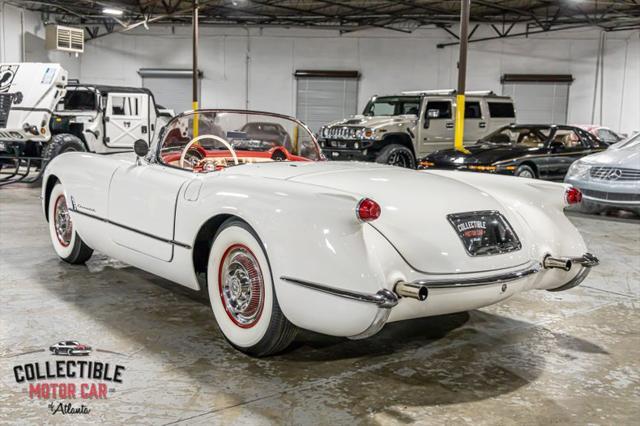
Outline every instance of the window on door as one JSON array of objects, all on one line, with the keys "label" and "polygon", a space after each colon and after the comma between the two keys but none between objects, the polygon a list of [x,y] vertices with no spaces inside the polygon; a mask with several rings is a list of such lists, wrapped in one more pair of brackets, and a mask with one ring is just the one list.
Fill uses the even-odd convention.
[{"label": "window on door", "polygon": [[116,95],[111,97],[111,115],[116,116],[139,116],[139,96],[124,96]]},{"label": "window on door", "polygon": [[481,119],[482,117],[481,109],[480,104],[479,102],[466,102],[465,105],[465,119]]},{"label": "window on door", "polygon": [[427,118],[432,119],[452,119],[452,107],[450,101],[428,101],[426,109],[426,114]]}]

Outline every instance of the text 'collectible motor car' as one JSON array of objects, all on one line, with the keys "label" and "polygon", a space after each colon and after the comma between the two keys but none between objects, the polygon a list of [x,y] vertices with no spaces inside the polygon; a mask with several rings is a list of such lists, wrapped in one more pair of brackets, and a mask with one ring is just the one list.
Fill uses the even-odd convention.
[{"label": "text 'collectible motor car'", "polygon": [[469,310],[493,304],[528,289],[566,290],[581,283],[598,260],[588,252],[583,239],[563,213],[565,205],[578,202],[581,193],[568,185],[513,178],[442,171],[419,172],[385,165],[325,161],[311,132],[298,120],[277,114],[227,110],[205,110],[178,115],[163,130],[158,141],[149,148],[143,140],[135,144],[136,153],[103,156],[90,153],[68,153],[55,158],[46,169],[43,187],[43,204],[55,252],[68,263],[83,263],[94,249],[185,286],[208,294],[215,318],[226,339],[239,350],[258,357],[285,350],[300,328],[330,335],[362,338],[374,335],[388,322]]}]

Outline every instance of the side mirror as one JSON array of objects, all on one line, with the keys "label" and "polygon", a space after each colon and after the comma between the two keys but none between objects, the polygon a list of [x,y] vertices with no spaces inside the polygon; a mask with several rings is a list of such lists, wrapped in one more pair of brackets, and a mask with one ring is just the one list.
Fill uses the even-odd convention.
[{"label": "side mirror", "polygon": [[149,150],[149,146],[148,146],[147,142],[142,139],[139,139],[135,141],[133,146],[135,154],[139,157],[143,157],[146,156]]}]

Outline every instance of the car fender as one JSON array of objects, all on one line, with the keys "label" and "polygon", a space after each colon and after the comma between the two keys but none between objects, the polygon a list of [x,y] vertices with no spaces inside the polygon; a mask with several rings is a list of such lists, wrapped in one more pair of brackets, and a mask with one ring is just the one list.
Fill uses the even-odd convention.
[{"label": "car fender", "polygon": [[[190,202],[181,197],[177,207],[176,228],[176,240],[193,241],[201,226],[212,217],[222,214],[235,216],[248,223],[255,231],[261,240],[268,256],[277,297],[283,312],[292,323],[305,329],[342,336],[356,335],[365,330],[370,324],[378,308],[374,305],[345,299],[299,286],[280,278],[290,277],[336,288],[374,294],[385,286],[389,278],[385,274],[384,263],[392,258],[398,262],[402,261],[384,238],[369,225],[358,220],[355,211],[359,198],[355,195],[321,187],[284,180],[231,175],[204,177],[197,202]],[[353,320],[345,324],[337,313],[352,315]],[[220,188],[232,186],[223,182],[227,179],[233,181],[232,191],[220,191]],[[210,179],[219,180],[215,185],[206,185]],[[333,265],[329,269],[319,265]]]}]

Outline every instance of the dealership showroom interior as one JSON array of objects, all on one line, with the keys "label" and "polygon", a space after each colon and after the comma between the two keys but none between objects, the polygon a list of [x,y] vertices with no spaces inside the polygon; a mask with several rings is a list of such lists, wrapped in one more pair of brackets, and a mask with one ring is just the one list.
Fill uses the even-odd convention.
[{"label": "dealership showroom interior", "polygon": [[640,1],[627,0],[0,0],[0,424],[230,424],[639,425],[640,417]]}]

